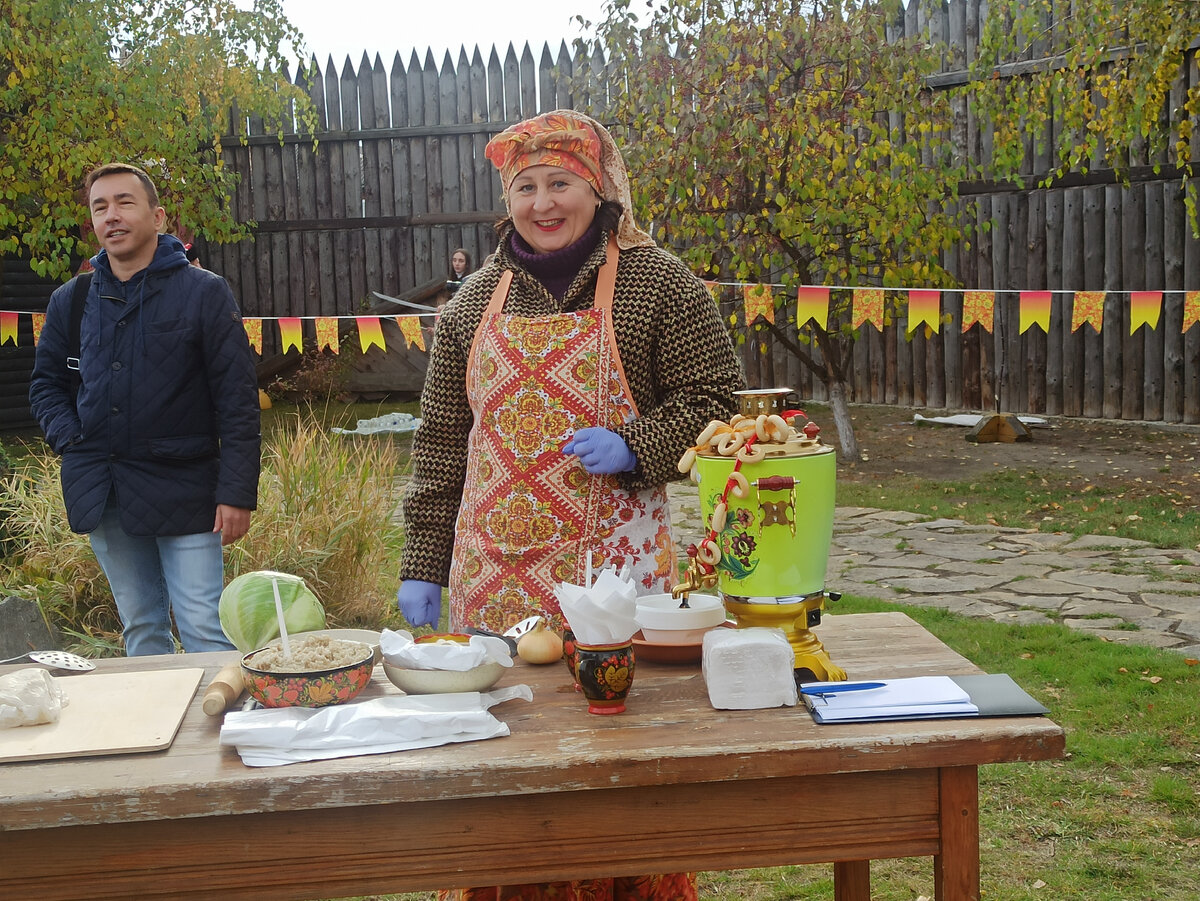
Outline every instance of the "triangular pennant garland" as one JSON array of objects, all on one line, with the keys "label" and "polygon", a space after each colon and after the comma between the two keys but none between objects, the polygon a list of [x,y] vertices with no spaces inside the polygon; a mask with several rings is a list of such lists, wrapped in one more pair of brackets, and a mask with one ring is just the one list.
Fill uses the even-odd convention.
[{"label": "triangular pennant garland", "polygon": [[1148,325],[1152,330],[1157,328],[1162,306],[1162,293],[1158,291],[1136,291],[1130,293],[1130,336],[1142,325]]},{"label": "triangular pennant garland", "polygon": [[319,317],[315,320],[316,334],[316,344],[318,351],[328,347],[336,354],[340,352],[340,341],[338,331],[338,319],[334,317]]},{"label": "triangular pennant garland", "polygon": [[243,323],[251,348],[261,356],[262,350],[262,320],[259,318],[243,318]]},{"label": "triangular pennant garland", "polygon": [[1101,333],[1106,292],[1102,291],[1082,291],[1074,293],[1071,326],[1072,333],[1086,323],[1090,323],[1097,333]]},{"label": "triangular pennant garland", "polygon": [[977,323],[986,331],[991,333],[993,329],[994,303],[994,291],[965,291],[963,295],[962,329],[964,333]]},{"label": "triangular pennant garland", "polygon": [[1190,291],[1185,293],[1182,327],[1182,332],[1185,333],[1194,325],[1200,322],[1200,291]]},{"label": "triangular pennant garland", "polygon": [[361,349],[365,354],[372,345],[376,345],[386,352],[386,347],[379,317],[357,316],[356,321],[359,333]]},{"label": "triangular pennant garland", "polygon": [[292,346],[299,352],[303,353],[303,337],[300,317],[282,317],[278,321],[282,345],[282,352],[286,354]]},{"label": "triangular pennant garland", "polygon": [[1019,334],[1024,334],[1032,325],[1038,325],[1045,334],[1049,334],[1050,326],[1050,315],[1051,291],[1020,291],[1019,296]]},{"label": "triangular pennant garland", "polygon": [[18,313],[14,312],[0,312],[0,345],[10,342],[16,347],[18,344],[17,326],[18,322]]},{"label": "triangular pennant garland", "polygon": [[743,286],[745,313],[745,321],[747,325],[754,323],[760,316],[770,323],[774,324],[774,307],[772,289],[770,285],[757,284]]},{"label": "triangular pennant garland", "polygon": [[419,316],[396,316],[395,320],[405,341],[406,348],[416,347],[423,352],[426,348],[421,328],[421,321]]},{"label": "triangular pennant garland", "polygon": [[939,332],[940,316],[940,290],[909,290],[909,303],[908,320],[906,334],[911,334],[918,325],[924,323],[935,333]]},{"label": "triangular pennant garland", "polygon": [[830,294],[829,288],[816,286],[802,286],[798,288],[796,322],[798,328],[805,326],[810,321],[814,322],[822,331],[827,329]]},{"label": "triangular pennant garland", "polygon": [[40,339],[41,332],[44,326],[46,317],[44,313],[31,313],[32,321],[33,340],[35,347]]},{"label": "triangular pennant garland", "polygon": [[883,329],[883,314],[884,292],[879,288],[857,288],[853,290],[852,307],[852,328],[856,328],[869,321],[878,331]]}]

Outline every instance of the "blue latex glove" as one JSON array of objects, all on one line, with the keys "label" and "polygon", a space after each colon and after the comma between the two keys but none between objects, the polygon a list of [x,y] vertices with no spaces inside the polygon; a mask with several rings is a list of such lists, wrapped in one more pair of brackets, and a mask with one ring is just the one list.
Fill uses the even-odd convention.
[{"label": "blue latex glove", "polygon": [[426,626],[436,626],[441,610],[442,587],[438,584],[417,580],[405,580],[401,584],[397,593],[398,608],[409,623],[415,627]]},{"label": "blue latex glove", "polygon": [[563,448],[563,453],[576,455],[587,472],[591,474],[612,474],[633,471],[637,464],[637,457],[621,437],[609,429],[598,427],[590,427],[579,430]]}]

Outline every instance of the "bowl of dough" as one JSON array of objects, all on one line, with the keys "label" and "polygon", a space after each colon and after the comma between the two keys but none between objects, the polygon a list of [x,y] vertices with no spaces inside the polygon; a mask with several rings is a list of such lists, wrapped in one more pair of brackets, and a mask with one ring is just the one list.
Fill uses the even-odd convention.
[{"label": "bowl of dough", "polygon": [[278,643],[250,652],[242,658],[241,665],[245,687],[251,697],[266,707],[321,707],[344,703],[356,697],[369,683],[376,661],[376,650],[364,641],[347,640],[319,634],[297,635],[289,640],[289,653]]}]

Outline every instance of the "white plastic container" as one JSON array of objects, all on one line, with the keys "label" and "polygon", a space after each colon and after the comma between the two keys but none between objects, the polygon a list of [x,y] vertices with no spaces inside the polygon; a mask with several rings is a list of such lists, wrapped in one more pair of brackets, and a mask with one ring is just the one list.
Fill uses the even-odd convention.
[{"label": "white plastic container", "polygon": [[681,600],[668,594],[657,594],[638,597],[635,618],[647,642],[664,645],[687,645],[700,644],[706,632],[723,624],[726,619],[726,611],[720,599],[714,595],[689,594],[687,607],[681,607]]}]

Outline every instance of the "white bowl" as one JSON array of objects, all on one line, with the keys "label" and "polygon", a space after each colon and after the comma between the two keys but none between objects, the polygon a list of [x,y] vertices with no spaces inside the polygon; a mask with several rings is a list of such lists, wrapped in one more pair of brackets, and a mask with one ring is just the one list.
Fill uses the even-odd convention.
[{"label": "white bowl", "polygon": [[400,667],[390,663],[385,659],[382,664],[387,677],[392,684],[408,694],[424,694],[487,691],[500,679],[507,667],[496,661],[489,661],[464,671],[446,670],[421,670]]},{"label": "white bowl", "polygon": [[687,607],[680,607],[681,601],[667,593],[638,597],[635,618],[647,642],[668,645],[688,645],[702,642],[704,633],[723,624],[726,619],[726,611],[720,599],[716,596],[700,594],[689,594]]}]

